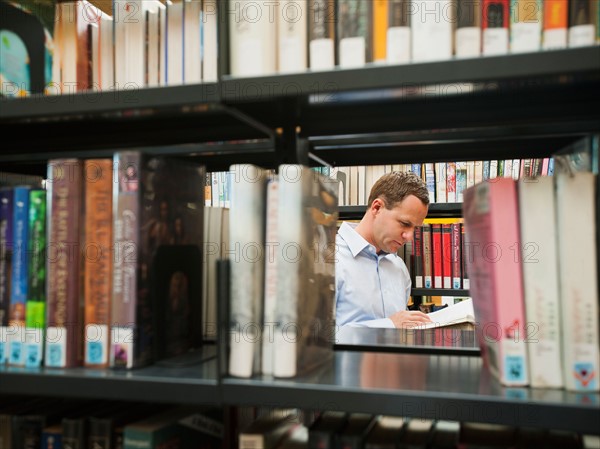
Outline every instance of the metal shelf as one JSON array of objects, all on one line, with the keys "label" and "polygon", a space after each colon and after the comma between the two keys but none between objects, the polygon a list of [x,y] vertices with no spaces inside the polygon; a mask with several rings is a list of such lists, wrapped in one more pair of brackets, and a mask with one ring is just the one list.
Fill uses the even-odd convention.
[{"label": "metal shelf", "polygon": [[432,288],[413,288],[410,293],[414,296],[469,296],[469,289],[454,289]]},{"label": "metal shelf", "polygon": [[[462,216],[462,203],[431,203],[429,206],[427,218],[450,218]],[[339,220],[356,220],[362,218],[366,210],[366,206],[339,206]]]},{"label": "metal shelf", "polygon": [[598,434],[599,430],[597,424],[600,420],[600,396],[596,394],[581,395],[561,390],[548,390],[501,387],[489,374],[478,357],[412,354],[394,354],[343,351],[335,353],[335,360],[318,373],[294,380],[276,380],[269,378],[244,379],[226,378],[222,381],[224,403],[234,405],[254,405],[258,404],[309,409],[325,409],[438,419],[485,422],[499,424],[571,430],[584,433]]}]

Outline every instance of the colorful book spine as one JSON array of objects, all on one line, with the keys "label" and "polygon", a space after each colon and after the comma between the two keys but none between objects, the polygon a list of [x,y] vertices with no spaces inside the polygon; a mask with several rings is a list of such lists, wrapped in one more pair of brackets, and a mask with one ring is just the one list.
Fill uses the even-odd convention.
[{"label": "colorful book spine", "polygon": [[464,256],[462,253],[462,238],[461,231],[462,223],[453,223],[451,226],[451,269],[452,289],[461,289],[463,283],[462,280],[462,267],[464,264]]},{"label": "colorful book spine", "polygon": [[28,226],[29,218],[29,193],[31,188],[27,186],[19,186],[14,189],[13,224],[13,236],[14,240],[12,264],[10,306],[9,315],[9,324],[12,328],[11,333],[8,337],[9,341],[9,352],[8,363],[21,366],[25,364],[25,331],[26,305],[28,285],[28,248],[29,230]]},{"label": "colorful book spine", "polygon": [[421,228],[422,237],[423,253],[423,272],[424,288],[433,288],[434,285],[433,280],[433,275],[434,263],[433,258],[434,256],[432,242],[432,225],[428,224],[424,224]]},{"label": "colorful book spine", "polygon": [[566,48],[568,40],[568,2],[564,0],[545,0],[544,4],[543,41],[543,49],[553,49]]},{"label": "colorful book spine", "polygon": [[510,49],[511,53],[522,53],[539,51],[541,47],[541,40],[543,13],[543,5],[542,0],[511,0],[511,15],[510,38]]},{"label": "colorful book spine", "polygon": [[47,258],[47,323],[44,362],[45,366],[55,368],[73,367],[81,364],[82,352],[82,342],[80,290],[80,249],[82,181],[82,163],[77,159],[55,159],[48,162],[48,238],[49,242]]},{"label": "colorful book spine", "polygon": [[85,184],[84,277],[84,336],[84,364],[89,367],[107,367],[110,342],[110,302],[112,291],[112,202],[113,176],[112,159],[94,159],[85,161]]},{"label": "colorful book spine", "polygon": [[7,337],[9,322],[10,296],[10,281],[12,258],[13,238],[12,234],[13,220],[13,188],[6,187],[0,189],[0,365],[6,362],[8,353],[7,342]]},{"label": "colorful book spine", "polygon": [[442,253],[442,285],[444,289],[452,289],[452,259],[453,255],[452,248],[452,224],[445,223],[441,225],[441,235],[442,243],[441,241]]},{"label": "colorful book spine", "polygon": [[441,224],[432,224],[431,227],[432,238],[433,258],[433,288],[443,288],[443,258],[442,237],[442,233]]},{"label": "colorful book spine", "polygon": [[29,245],[28,276],[29,280],[28,295],[26,302],[26,327],[25,350],[25,366],[30,367],[37,367],[42,365],[44,334],[46,323],[46,252],[47,245],[46,238],[46,190],[32,190],[30,194],[29,209]]}]

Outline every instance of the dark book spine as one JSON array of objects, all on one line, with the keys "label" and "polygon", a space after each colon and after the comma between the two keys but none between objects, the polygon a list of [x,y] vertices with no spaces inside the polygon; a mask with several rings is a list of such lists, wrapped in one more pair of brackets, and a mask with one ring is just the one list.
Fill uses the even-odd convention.
[{"label": "dark book spine", "polygon": [[410,27],[410,0],[390,0],[389,9],[389,27]]},{"label": "dark book spine", "polygon": [[57,159],[49,161],[48,168],[49,201],[48,208],[49,212],[48,233],[49,238],[47,256],[47,322],[45,355],[44,359],[46,367],[71,367],[80,365],[82,357],[82,340],[80,294],[80,236],[82,184],[82,163],[76,159]]},{"label": "dark book spine", "polygon": [[4,363],[7,358],[7,333],[9,321],[10,290],[11,278],[12,249],[13,243],[12,231],[13,219],[13,190],[10,188],[0,189],[0,364]]},{"label": "dark book spine", "polygon": [[111,310],[111,343],[110,366],[120,368],[132,368],[134,364],[134,349],[137,324],[136,317],[138,279],[139,235],[139,228],[141,184],[140,180],[142,156],[136,152],[119,152],[114,155],[114,170],[117,170],[118,184],[113,190],[113,239],[114,243],[112,299]]}]

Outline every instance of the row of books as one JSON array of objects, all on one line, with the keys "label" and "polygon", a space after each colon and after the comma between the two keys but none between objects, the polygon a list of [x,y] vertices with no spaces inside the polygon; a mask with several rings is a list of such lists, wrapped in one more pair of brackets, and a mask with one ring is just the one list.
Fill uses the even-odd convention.
[{"label": "row of books", "polygon": [[230,222],[230,323],[229,374],[238,377],[249,377],[259,373],[281,377],[293,377],[310,370],[331,359],[333,354],[335,279],[335,246],[338,214],[337,181],[305,166],[288,164],[279,166],[278,175],[269,177],[267,171],[256,166],[239,164],[229,167],[234,177],[231,193]]},{"label": "row of books", "polygon": [[189,406],[162,405],[150,403],[134,403],[100,400],[93,401],[9,396],[0,401],[0,447],[4,449],[31,448],[36,449],[87,448],[110,448],[119,447],[124,449],[155,448],[190,449],[201,447],[216,449],[222,447],[224,433],[223,412],[216,408]]},{"label": "row of books", "polygon": [[369,166],[335,167],[330,169],[330,176],[337,178],[340,182],[340,205],[365,205],[371,188],[380,176],[391,171],[412,172],[421,177],[428,187],[430,203],[446,203],[463,202],[463,191],[484,180],[502,177],[511,177],[515,179],[549,175],[554,173],[554,158],[542,158],[447,162],[401,164]]},{"label": "row of books", "polygon": [[186,354],[203,344],[203,311],[216,316],[214,309],[202,304],[203,292],[204,208],[202,194],[205,175],[204,167],[160,156],[152,157],[137,151],[116,152],[112,159],[53,159],[48,162],[45,190],[26,185],[2,188],[0,216],[0,303],[1,307],[0,348],[1,361],[20,366],[70,367],[75,366],[131,368]]},{"label": "row of books", "polygon": [[229,10],[231,75],[240,77],[317,70],[331,70],[337,65],[342,68],[360,67],[372,62],[394,64],[494,55],[593,45],[600,42],[600,14],[597,1],[593,0],[312,0],[303,1],[285,0],[274,3],[266,1],[229,0]]},{"label": "row of books", "polygon": [[461,218],[456,219],[430,219],[421,226],[415,228],[413,241],[407,243],[399,249],[398,255],[403,258],[411,276],[413,288],[440,289],[463,289],[468,290],[470,286],[469,279],[465,264],[464,227]]},{"label": "row of books", "polygon": [[294,410],[277,409],[266,411],[239,433],[239,449],[254,449],[258,448],[273,449],[306,448],[310,449],[337,448],[377,449],[382,448],[423,448],[440,449],[493,447],[498,448],[529,448],[533,447],[556,448],[580,448],[597,447],[598,437],[591,435],[582,435],[575,432],[569,432],[491,424],[367,414],[363,413],[348,413],[331,411],[319,412],[314,420],[307,425],[300,422],[301,414]]},{"label": "row of books", "polygon": [[565,388],[575,391],[600,391],[598,375],[600,369],[597,250],[597,222],[596,209],[598,204],[596,175],[590,171],[572,172],[564,170],[551,177],[540,177],[530,181],[504,178],[492,182],[487,181],[466,190],[463,206],[465,233],[464,247],[469,249],[465,259],[470,281],[470,292],[479,328],[478,336],[483,358],[492,373],[505,385],[514,386],[528,385],[544,388]]},{"label": "row of books", "polygon": [[[81,91],[134,90],[145,87],[217,82],[217,0],[191,0],[164,3],[158,0],[114,0],[109,14],[86,0],[71,0],[62,2],[31,2],[24,0],[14,0],[2,5],[1,25],[13,32],[4,37],[12,43],[1,47],[3,58],[9,61],[1,66],[2,96],[25,96],[32,92],[52,94],[68,94]],[[33,76],[43,73],[43,82],[34,84]],[[27,42],[27,49],[23,48],[21,42]],[[23,71],[22,67],[28,67],[30,71]],[[37,55],[43,55],[38,63]]]}]

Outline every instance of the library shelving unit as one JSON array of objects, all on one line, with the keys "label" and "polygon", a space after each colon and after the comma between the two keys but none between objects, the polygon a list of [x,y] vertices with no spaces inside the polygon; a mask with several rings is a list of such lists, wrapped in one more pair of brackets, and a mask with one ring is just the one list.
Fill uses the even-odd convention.
[{"label": "library shelving unit", "polygon": [[[223,74],[218,83],[116,92],[94,92],[52,97],[0,100],[0,132],[4,136],[0,156],[1,170],[43,175],[48,158],[67,156],[88,157],[111,154],[117,149],[132,148],[201,161],[210,172],[225,169],[232,163],[254,163],[273,169],[283,162],[338,166],[398,163],[546,157],[600,130],[600,46],[583,48],[396,66],[372,66],[355,69],[236,79]],[[206,404],[276,406],[355,411],[561,429],[599,434],[600,395],[524,388],[504,388],[490,378],[479,357],[435,351],[388,352],[338,348],[333,363],[306,377],[287,380],[265,378],[237,379],[226,376],[218,356],[198,366],[178,368],[156,366],[125,372],[79,369],[58,370],[0,367],[0,394],[14,393]],[[393,379],[370,378],[360,370],[366,364],[379,372],[395,372]]]}]

